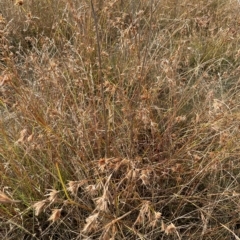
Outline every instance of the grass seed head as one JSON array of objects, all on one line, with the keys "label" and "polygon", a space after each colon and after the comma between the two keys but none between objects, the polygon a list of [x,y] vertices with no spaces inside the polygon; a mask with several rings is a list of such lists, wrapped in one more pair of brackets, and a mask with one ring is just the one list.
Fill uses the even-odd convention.
[{"label": "grass seed head", "polygon": [[168,235],[172,234],[176,232],[176,226],[172,223],[166,227],[165,228],[164,232],[165,232],[166,235]]},{"label": "grass seed head", "polygon": [[88,180],[82,180],[80,181],[69,181],[67,185],[68,185],[67,189],[71,194],[76,195],[77,195],[78,189],[83,186],[87,184],[88,182]]},{"label": "grass seed head", "polygon": [[53,208],[52,213],[49,218],[48,221],[56,222],[56,221],[60,219],[61,215],[61,213],[62,209],[54,209]]},{"label": "grass seed head", "polygon": [[49,193],[44,196],[48,196],[48,200],[52,203],[56,201],[58,198],[58,193],[60,192],[54,189],[51,189]]},{"label": "grass seed head", "polygon": [[4,192],[0,191],[0,203],[11,203],[9,204],[13,203],[17,203],[21,201],[17,200],[14,200],[8,197]]},{"label": "grass seed head", "polygon": [[23,0],[16,0],[15,5],[17,5],[22,6],[24,2]]},{"label": "grass seed head", "polygon": [[98,228],[99,224],[98,219],[99,213],[95,213],[95,214],[89,216],[86,220],[86,224],[85,224],[83,229],[82,232],[83,234],[87,234],[92,232],[96,230]]},{"label": "grass seed head", "polygon": [[157,225],[162,216],[163,215],[159,212],[154,212],[153,220],[149,223],[149,227],[155,228]]},{"label": "grass seed head", "polygon": [[32,206],[35,212],[35,215],[38,216],[39,216],[40,213],[46,209],[43,208],[45,208],[48,202],[47,200],[41,200],[43,201],[39,201],[33,204]]}]

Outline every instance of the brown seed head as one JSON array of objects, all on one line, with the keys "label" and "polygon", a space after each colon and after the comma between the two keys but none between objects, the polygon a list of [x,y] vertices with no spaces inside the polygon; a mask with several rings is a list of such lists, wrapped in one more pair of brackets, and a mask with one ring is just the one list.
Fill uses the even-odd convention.
[{"label": "brown seed head", "polygon": [[23,4],[23,0],[17,0],[15,4],[16,5],[22,6]]}]

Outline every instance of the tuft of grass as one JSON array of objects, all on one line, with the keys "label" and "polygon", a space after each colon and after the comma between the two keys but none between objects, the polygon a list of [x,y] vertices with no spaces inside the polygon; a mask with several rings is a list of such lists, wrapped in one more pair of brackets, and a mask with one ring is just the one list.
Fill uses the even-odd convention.
[{"label": "tuft of grass", "polygon": [[0,239],[183,239],[240,239],[239,222],[239,138],[240,107],[239,102],[240,18],[238,1],[201,0],[139,1],[67,1],[12,1],[2,0],[0,6],[0,103]]}]

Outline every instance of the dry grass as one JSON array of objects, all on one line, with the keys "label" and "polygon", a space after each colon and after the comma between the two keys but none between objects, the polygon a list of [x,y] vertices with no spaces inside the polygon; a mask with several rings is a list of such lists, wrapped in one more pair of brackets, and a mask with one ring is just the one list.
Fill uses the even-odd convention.
[{"label": "dry grass", "polygon": [[240,146],[240,107],[239,103],[240,87],[240,15],[237,1],[210,0],[128,1],[115,0],[91,1],[44,0],[40,1],[12,1],[2,0],[0,4],[2,15],[0,19],[0,204],[0,239],[102,239],[240,239],[239,209],[240,193]]}]

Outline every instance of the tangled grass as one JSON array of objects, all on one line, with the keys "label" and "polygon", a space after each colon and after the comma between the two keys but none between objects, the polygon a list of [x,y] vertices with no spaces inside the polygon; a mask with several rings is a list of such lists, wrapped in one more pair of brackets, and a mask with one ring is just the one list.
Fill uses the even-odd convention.
[{"label": "tangled grass", "polygon": [[151,239],[240,239],[239,209],[240,193],[240,146],[240,108],[239,104],[240,86],[240,17],[238,1],[208,0],[132,1],[110,0],[103,1],[29,0],[12,2],[5,0],[0,2],[0,9],[4,10],[0,18],[0,212],[0,233],[1,239]]}]

